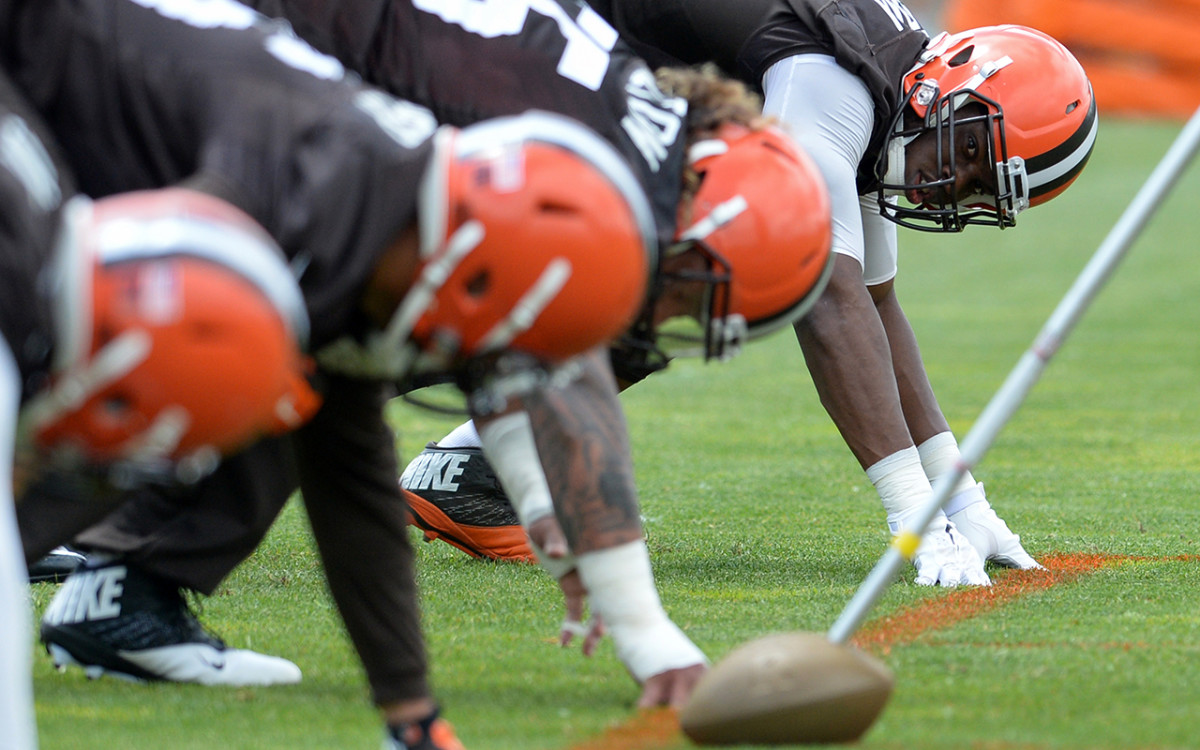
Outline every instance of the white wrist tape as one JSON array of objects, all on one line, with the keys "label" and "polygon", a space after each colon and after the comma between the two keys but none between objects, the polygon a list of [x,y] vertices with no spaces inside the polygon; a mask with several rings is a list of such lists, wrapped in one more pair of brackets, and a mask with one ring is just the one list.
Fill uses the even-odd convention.
[{"label": "white wrist tape", "polygon": [[919,453],[915,447],[910,447],[892,454],[867,468],[866,475],[873,483],[887,513],[889,525],[895,533],[900,527],[892,523],[908,512],[921,505],[928,500],[932,492],[931,486],[922,467]]},{"label": "white wrist tape", "polygon": [[663,608],[654,584],[647,548],[644,541],[639,540],[610,548],[578,555],[577,566],[588,595],[592,612],[601,617],[613,641],[618,657],[634,678],[641,684],[653,676],[669,670],[707,663],[706,657],[669,618]]},{"label": "white wrist tape", "polygon": [[[554,512],[552,498],[538,455],[528,415],[522,411],[500,417],[478,430],[480,443],[512,504],[523,527],[528,531],[532,523]],[[572,553],[557,559],[548,557],[540,547],[530,539],[530,544],[543,568],[556,580],[577,567]]]},{"label": "white wrist tape", "polygon": [[[961,454],[956,440],[952,432],[947,431],[935,435],[922,443],[917,447],[924,470],[931,484],[937,481],[939,477],[952,473],[961,460]],[[964,472],[954,488],[952,494],[964,492],[975,486],[976,481],[969,470]]]},{"label": "white wrist tape", "polygon": [[483,450],[496,473],[522,525],[527,529],[534,521],[554,512],[550,490],[541,465],[528,415],[522,411],[506,415],[488,423],[478,430]]}]

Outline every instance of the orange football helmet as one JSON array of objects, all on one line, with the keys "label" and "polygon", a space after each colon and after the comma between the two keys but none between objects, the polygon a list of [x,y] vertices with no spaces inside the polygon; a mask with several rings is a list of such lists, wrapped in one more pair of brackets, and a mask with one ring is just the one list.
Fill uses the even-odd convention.
[{"label": "orange football helmet", "polygon": [[693,322],[676,320],[649,332],[652,310],[640,321],[637,336],[653,335],[655,343],[673,356],[701,355],[706,359],[728,359],[736,354],[744,341],[758,338],[799,319],[809,310],[823,290],[832,268],[830,199],[823,179],[815,164],[790,137],[776,127],[753,129],[727,123],[711,138],[698,141],[689,148],[689,162],[700,178],[700,187],[689,205],[681,207],[677,241],[665,254],[671,256],[693,248],[707,257],[707,271],[675,272],[663,270],[660,283],[703,281],[707,285],[696,332]]},{"label": "orange football helmet", "polygon": [[480,355],[506,351],[521,352],[547,363],[558,362],[603,345],[620,335],[631,323],[645,300],[649,277],[658,264],[655,230],[649,202],[629,167],[613,147],[584,126],[563,117],[538,111],[457,129],[444,126],[435,136],[434,154],[424,176],[419,199],[420,265],[417,279],[388,324],[382,339],[386,350],[407,351],[392,370],[445,370]]},{"label": "orange football helmet", "polygon": [[[1096,104],[1088,77],[1076,58],[1061,44],[1042,32],[1015,24],[977,28],[957,34],[943,33],[931,40],[916,66],[904,79],[904,102],[898,113],[893,144],[903,145],[931,129],[949,144],[940,154],[942,180],[916,186],[889,179],[883,174],[897,154],[895,147],[881,156],[878,174],[885,181],[878,198],[884,215],[902,225],[930,231],[961,231],[968,223],[1012,227],[1019,212],[1044,202],[1063,192],[1085,167],[1094,144],[1098,126]],[[955,126],[984,120],[992,138],[986,143],[997,173],[996,194],[975,196],[935,206],[902,207],[886,199],[889,194],[954,185]],[[914,129],[902,126],[905,110],[915,113],[921,122]],[[983,115],[959,116],[965,104],[980,103]]]},{"label": "orange football helmet", "polygon": [[122,463],[201,473],[217,459],[262,435],[295,428],[316,410],[320,402],[304,377],[309,365],[301,352],[309,328],[305,305],[295,280],[275,243],[254,220],[221,200],[189,190],[174,188],[126,194],[94,201],[79,197],[67,205],[54,270],[57,340],[51,382],[24,410],[34,445],[54,455],[68,454],[92,464]]}]

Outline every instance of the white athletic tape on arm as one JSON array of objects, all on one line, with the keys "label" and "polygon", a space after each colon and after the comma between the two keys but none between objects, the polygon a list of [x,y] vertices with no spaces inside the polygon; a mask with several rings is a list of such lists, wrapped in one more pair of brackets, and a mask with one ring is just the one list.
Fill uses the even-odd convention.
[{"label": "white athletic tape on arm", "polygon": [[506,415],[478,428],[479,435],[483,450],[501,482],[523,526],[528,529],[531,523],[553,512],[553,502],[547,482],[541,466],[528,415],[523,411]]},{"label": "white athletic tape on arm", "polygon": [[564,619],[560,626],[560,632],[569,633],[574,636],[585,637],[589,634],[594,624],[594,620],[587,623],[575,620]]},{"label": "white athletic tape on arm", "polygon": [[588,595],[592,611],[601,618],[612,638],[619,659],[640,684],[656,674],[707,662],[706,657],[669,618],[663,608],[654,584],[647,548],[641,540],[602,550],[578,555],[577,566]]},{"label": "white athletic tape on arm", "polygon": [[[501,417],[477,429],[481,445],[512,504],[523,527],[528,532],[532,523],[554,512],[552,499],[536,448],[528,415],[522,411]],[[550,558],[531,538],[530,544],[543,568],[557,580],[576,567],[575,557],[569,553],[563,558]]]}]

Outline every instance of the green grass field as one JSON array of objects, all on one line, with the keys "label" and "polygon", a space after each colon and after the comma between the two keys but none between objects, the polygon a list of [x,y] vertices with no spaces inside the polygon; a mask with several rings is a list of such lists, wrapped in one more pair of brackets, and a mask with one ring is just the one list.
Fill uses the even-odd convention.
[{"label": "green grass field", "polygon": [[[1095,555],[1101,564],[956,620],[931,604],[958,594],[913,586],[909,569],[884,595],[865,627],[909,607],[929,612],[925,628],[876,651],[897,675],[896,693],[861,747],[911,750],[1178,749],[1200,747],[1200,540],[1200,169],[1192,168],[976,471],[996,507],[1036,556]],[[746,640],[780,630],[827,630],[889,541],[879,502],[819,404],[790,333],[751,347],[727,366],[680,363],[624,394],[648,537],[661,595],[670,614],[715,661]],[[361,672],[327,596],[300,507],[293,502],[264,545],[203,606],[203,620],[233,645],[284,655],[301,665],[306,677],[297,687],[232,690],[85,680],[79,671],[58,675],[39,651],[34,666],[42,747],[52,750],[143,748],[199,749],[376,748],[381,736]],[[1070,192],[1004,233],[978,227],[957,238],[902,231],[899,289],[945,411],[961,439],[1179,131],[1179,125],[1104,121],[1093,161]],[[530,565],[480,563],[441,543],[417,545],[436,692],[469,750],[675,749],[690,746],[681,735],[655,736],[630,728],[637,691],[606,643],[591,660],[553,644],[561,614],[556,586]],[[404,460],[457,423],[398,403],[393,410]],[[41,584],[33,590],[39,611],[54,591]],[[999,591],[1008,572],[994,571]]]}]

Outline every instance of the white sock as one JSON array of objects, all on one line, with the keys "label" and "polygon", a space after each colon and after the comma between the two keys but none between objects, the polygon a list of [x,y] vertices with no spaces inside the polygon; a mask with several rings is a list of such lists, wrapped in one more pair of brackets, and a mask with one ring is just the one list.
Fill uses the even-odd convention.
[{"label": "white sock", "polygon": [[[931,484],[936,482],[940,477],[953,473],[961,460],[961,454],[956,440],[952,432],[947,431],[938,434],[921,443],[917,448],[924,471]],[[977,482],[969,470],[964,472],[953,489],[953,496],[976,487]]]},{"label": "white sock", "polygon": [[895,533],[900,530],[901,519],[929,500],[932,492],[930,482],[926,476],[916,447],[909,447],[885,457],[866,469],[866,474],[875,487],[887,513],[889,525]]}]

